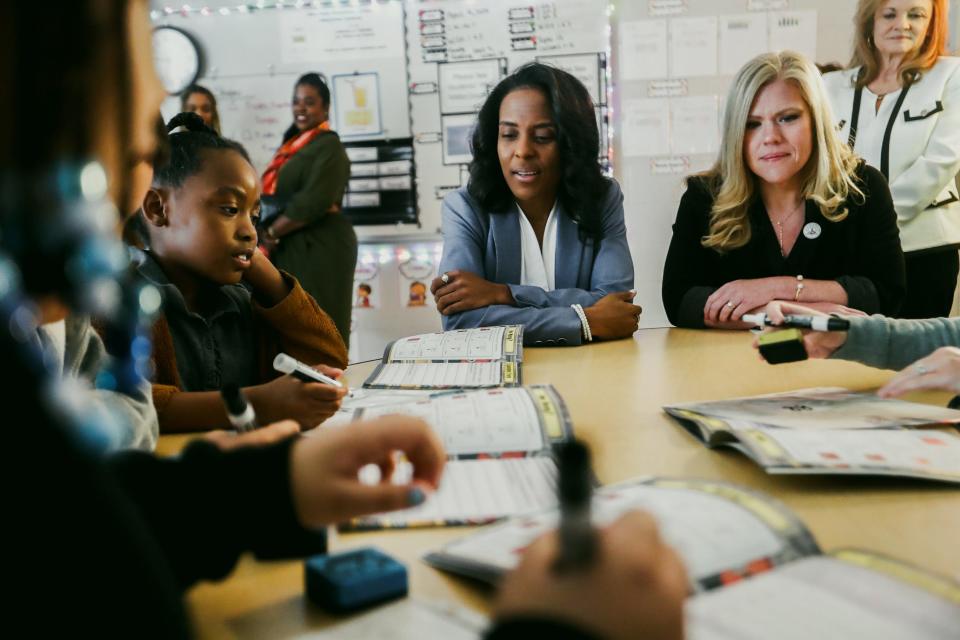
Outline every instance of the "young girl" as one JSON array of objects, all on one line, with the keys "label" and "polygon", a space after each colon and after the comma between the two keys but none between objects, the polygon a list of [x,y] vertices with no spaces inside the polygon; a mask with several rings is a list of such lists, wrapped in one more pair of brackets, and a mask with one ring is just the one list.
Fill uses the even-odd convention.
[{"label": "young girl", "polygon": [[257,249],[256,225],[260,208],[260,184],[243,147],[220,137],[192,113],[182,113],[170,121],[170,161],[156,167],[152,188],[147,192],[142,207],[147,239],[138,270],[163,292],[163,314],[153,328],[155,375],[152,389],[162,432],[228,427],[226,415],[218,390],[230,383],[242,386],[260,420],[294,419],[305,429],[314,427],[335,412],[346,390],[318,383],[305,383],[289,376],[277,377],[270,363],[281,350],[337,378],[346,364],[346,350],[334,324],[292,276],[280,272]]}]

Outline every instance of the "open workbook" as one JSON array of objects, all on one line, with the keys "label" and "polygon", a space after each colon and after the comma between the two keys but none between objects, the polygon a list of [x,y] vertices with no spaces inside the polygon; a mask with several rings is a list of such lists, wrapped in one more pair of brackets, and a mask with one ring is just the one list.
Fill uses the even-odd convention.
[{"label": "open workbook", "polygon": [[[764,495],[729,484],[695,480],[643,478],[605,487],[594,494],[593,521],[600,526],[611,523],[628,510],[642,509],[651,513],[658,522],[661,534],[685,562],[694,595],[687,603],[688,639],[753,639],[780,638],[854,639],[909,638],[913,640],[943,640],[956,637],[960,624],[960,584],[928,572],[864,551],[842,550],[824,556],[805,525],[784,505]],[[485,527],[426,556],[426,562],[438,568],[491,583],[516,566],[522,551],[540,535],[557,527],[559,516],[554,508]]]},{"label": "open workbook", "polygon": [[522,344],[523,325],[509,325],[477,328],[418,335],[399,339],[387,345],[381,362],[364,383],[364,388],[381,389],[435,389],[503,387],[518,386],[521,381]]},{"label": "open workbook", "polygon": [[816,388],[784,393],[712,402],[689,403],[663,407],[686,430],[710,447],[729,447],[737,449],[772,474],[837,474],[901,476],[960,483],[960,437],[946,430],[914,429],[909,428],[960,423],[960,411],[930,405],[880,398],[870,393],[854,392],[838,388]]},{"label": "open workbook", "polygon": [[[526,387],[503,388],[441,393],[407,402],[353,409],[351,419],[367,419],[388,414],[404,414],[423,418],[439,435],[449,456],[439,490],[420,506],[402,511],[365,517],[343,525],[341,529],[360,529],[455,525],[485,523],[504,517],[537,510],[556,503],[556,465],[552,454],[553,446],[572,438],[573,427],[566,407],[556,390],[549,384]],[[395,482],[406,482],[411,472],[409,465],[401,464],[394,476]]]}]

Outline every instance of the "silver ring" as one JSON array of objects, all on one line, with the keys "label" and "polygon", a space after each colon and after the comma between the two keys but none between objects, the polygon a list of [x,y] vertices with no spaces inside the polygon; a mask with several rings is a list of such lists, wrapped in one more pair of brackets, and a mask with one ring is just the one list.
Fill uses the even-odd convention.
[{"label": "silver ring", "polygon": [[444,284],[448,284],[450,279],[448,273],[444,272],[441,276],[440,278],[441,280]]},{"label": "silver ring", "polygon": [[926,368],[923,364],[917,363],[915,366],[920,375],[928,374],[930,370]]}]

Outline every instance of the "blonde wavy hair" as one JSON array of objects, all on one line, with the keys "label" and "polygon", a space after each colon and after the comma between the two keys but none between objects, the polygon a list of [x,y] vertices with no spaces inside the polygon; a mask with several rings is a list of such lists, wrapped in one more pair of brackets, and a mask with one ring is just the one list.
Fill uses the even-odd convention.
[{"label": "blonde wavy hair", "polygon": [[747,245],[752,235],[748,209],[758,196],[757,179],[746,163],[744,149],[746,124],[755,98],[764,87],[780,78],[798,87],[810,113],[814,139],[810,158],[801,172],[802,196],[815,202],[828,220],[836,222],[845,218],[848,212],[845,204],[850,196],[864,198],[863,193],[856,184],[854,172],[859,161],[847,145],[842,142],[832,124],[832,115],[820,75],[813,63],[801,54],[789,50],[760,55],[747,62],[736,75],[727,97],[723,119],[723,135],[717,161],[711,169],[702,174],[714,197],[708,232],[701,240],[702,245],[722,253]]},{"label": "blonde wavy hair", "polygon": [[[946,55],[948,36],[948,6],[946,0],[931,0],[932,10],[925,40],[920,47],[906,56],[900,66],[900,77],[904,85],[912,83],[919,79],[923,72],[933,67],[940,56]],[[864,87],[878,77],[881,67],[880,53],[873,43],[873,36],[876,13],[887,0],[859,0],[854,20],[855,29],[854,48],[849,68],[862,67],[862,72],[854,80],[855,86]]]}]

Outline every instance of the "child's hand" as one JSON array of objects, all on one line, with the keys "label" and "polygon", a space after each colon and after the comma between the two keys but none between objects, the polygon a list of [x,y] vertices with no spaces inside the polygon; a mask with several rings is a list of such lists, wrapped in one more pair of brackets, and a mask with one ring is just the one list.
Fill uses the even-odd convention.
[{"label": "child's hand", "polygon": [[[394,415],[342,428],[326,429],[315,437],[301,439],[294,445],[291,457],[291,485],[295,507],[301,523],[308,527],[319,527],[347,520],[360,515],[404,508],[423,503],[428,493],[437,490],[445,461],[445,452],[438,436],[421,419]],[[405,485],[392,485],[389,473],[382,473],[383,482],[375,485],[362,484],[357,476],[360,468],[368,464],[376,464],[386,471],[392,469],[393,453],[401,451],[413,466],[412,483]]]},{"label": "child's hand", "polygon": [[283,278],[280,272],[259,248],[253,251],[250,267],[244,272],[243,278],[253,289],[253,293],[259,303],[264,307],[273,307],[280,303],[290,292],[290,287]]},{"label": "child's hand", "polygon": [[300,430],[299,426],[295,421],[289,420],[275,423],[250,431],[241,434],[234,431],[220,430],[211,431],[203,436],[204,439],[218,446],[221,450],[228,451],[244,447],[255,447],[268,446],[299,434]]},{"label": "child's hand", "polygon": [[317,382],[303,382],[290,375],[284,375],[269,382],[245,390],[253,406],[258,419],[264,424],[289,419],[297,422],[302,430],[312,429],[334,414],[339,409],[342,399],[349,390],[345,387],[340,388]]}]

